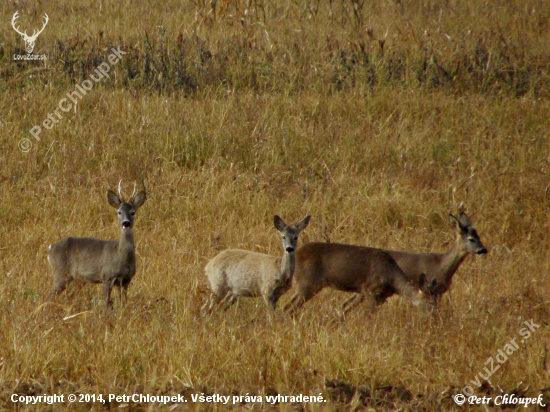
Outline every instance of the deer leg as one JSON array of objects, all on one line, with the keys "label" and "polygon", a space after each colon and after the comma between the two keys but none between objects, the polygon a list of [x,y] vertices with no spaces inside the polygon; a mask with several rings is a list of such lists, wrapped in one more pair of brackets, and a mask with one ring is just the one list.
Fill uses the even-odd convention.
[{"label": "deer leg", "polygon": [[122,306],[126,304],[127,298],[127,286],[124,286],[124,284],[121,288],[120,284],[118,288],[120,304]]},{"label": "deer leg", "polygon": [[305,301],[302,295],[303,295],[303,289],[298,282],[297,284],[296,282],[297,288],[295,292],[289,301],[284,305],[283,310],[284,313],[294,313],[298,308],[302,306]]},{"label": "deer leg", "polygon": [[266,303],[273,311],[277,308],[276,307],[277,303],[280,298],[288,289],[288,287],[284,286],[279,286],[269,293],[265,295],[264,295]]},{"label": "deer leg", "polygon": [[301,299],[301,295],[297,292],[292,297],[288,303],[286,303],[283,309],[285,313],[289,312],[293,312],[299,308],[303,303],[300,304],[299,301]]},{"label": "deer leg", "polygon": [[[118,296],[120,302],[120,306],[122,306],[122,291],[121,282],[117,281],[116,280],[113,286],[116,287]],[[112,299],[115,300],[115,298]]]},{"label": "deer leg", "polygon": [[51,300],[55,299],[59,294],[65,290],[68,283],[68,279],[64,279],[58,280],[56,279],[54,282],[54,287],[51,293]]},{"label": "deer leg", "polygon": [[220,305],[222,306],[224,311],[226,311],[238,300],[238,296],[237,296],[230,293],[225,296]]},{"label": "deer leg", "polygon": [[275,294],[275,291],[268,295],[264,295],[264,299],[266,304],[271,311],[274,311],[276,307],[276,303],[278,299]]},{"label": "deer leg", "polygon": [[123,285],[123,291],[122,289],[123,295],[123,299],[125,305],[127,302],[128,291],[129,283],[125,284],[127,285]]},{"label": "deer leg", "polygon": [[352,297],[345,302],[344,303],[342,308],[343,312],[342,311],[342,316],[344,316],[351,310],[364,301],[365,296],[361,293],[355,293]]},{"label": "deer leg", "polygon": [[289,303],[285,304],[284,311],[287,312],[294,312],[300,308],[317,293],[308,288],[304,290],[299,290],[294,294]]},{"label": "deer leg", "polygon": [[55,259],[48,255],[48,260],[53,270],[54,276],[54,286],[51,295],[51,301],[60,294],[60,293],[66,289],[67,285],[70,281],[70,277],[68,275],[66,262],[62,259]]},{"label": "deer leg", "polygon": [[212,312],[213,308],[217,302],[216,301],[216,295],[212,293],[208,299],[205,303],[201,308],[201,311],[200,311],[203,316],[206,315],[210,314]]},{"label": "deer leg", "polygon": [[440,304],[442,298],[442,294],[434,294],[433,299],[434,307],[437,308]]},{"label": "deer leg", "polygon": [[130,280],[128,280],[122,282],[122,288],[119,287],[119,296],[121,303],[121,305],[128,303],[127,302],[128,289],[130,284]]},{"label": "deer leg", "polygon": [[218,286],[220,287],[214,287],[212,292],[207,302],[202,306],[201,311],[204,315],[210,315],[212,312],[215,306],[220,305],[222,301],[226,299],[229,291],[228,288],[223,285]]},{"label": "deer leg", "polygon": [[105,302],[107,308],[108,307],[112,306],[112,304],[110,300],[111,291],[113,286],[113,281],[108,281],[105,281],[103,285],[104,298]]},{"label": "deer leg", "polygon": [[207,301],[201,308],[201,313],[204,315],[210,315],[217,304],[219,304],[223,297],[215,293],[211,293],[211,294]]},{"label": "deer leg", "polygon": [[344,309],[349,305],[356,299],[357,299],[357,296],[361,294],[355,293],[350,298],[343,303],[342,308],[343,309]]}]

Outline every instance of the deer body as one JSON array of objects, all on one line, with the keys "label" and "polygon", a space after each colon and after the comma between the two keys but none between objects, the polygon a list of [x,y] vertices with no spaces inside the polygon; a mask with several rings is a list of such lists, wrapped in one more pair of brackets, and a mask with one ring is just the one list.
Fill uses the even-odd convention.
[{"label": "deer body", "polygon": [[241,297],[263,297],[266,303],[270,308],[275,309],[277,301],[291,286],[295,263],[295,253],[299,233],[309,224],[310,215],[298,222],[293,226],[288,226],[276,215],[273,222],[282,235],[284,254],[282,258],[245,250],[233,249],[225,250],[209,261],[205,268],[205,273],[209,280],[213,294],[210,303],[203,307],[209,314],[216,305],[224,306],[226,310]]},{"label": "deer body", "polygon": [[[268,305],[274,307],[279,297],[286,292],[287,286],[290,287],[291,274],[293,270],[293,259],[276,257],[250,251],[235,249],[230,249],[220,253],[208,263],[205,269],[210,281],[213,293],[219,296],[228,296],[228,302],[234,303],[239,297],[264,297]],[[232,275],[238,272],[238,276]]]},{"label": "deer body", "polygon": [[414,304],[423,306],[429,302],[429,295],[422,291],[425,287],[425,277],[421,276],[416,284],[410,281],[390,255],[382,250],[354,245],[331,243],[315,243],[307,243],[297,251],[295,272],[294,276],[296,287],[296,291],[290,302],[285,307],[285,311],[293,311],[299,308],[321,290],[328,286],[341,291],[356,293],[349,300],[344,303],[343,310],[344,315],[368,297],[372,297],[372,303],[379,305],[384,303],[391,295],[398,294],[408,299]]},{"label": "deer body", "polygon": [[126,202],[109,189],[107,196],[109,203],[117,210],[119,221],[121,225],[119,241],[110,241],[91,238],[80,238],[68,237],[50,246],[48,258],[54,274],[54,288],[52,294],[53,298],[63,291],[72,280],[79,279],[92,283],[103,283],[103,291],[106,305],[110,305],[110,294],[114,286],[118,287],[121,301],[126,300],[127,290],[132,279],[136,272],[136,261],[134,245],[133,222],[136,210],[145,202],[146,196],[144,190]]},{"label": "deer body", "polygon": [[449,289],[452,283],[452,279],[457,270],[468,254],[487,254],[487,250],[481,242],[480,238],[467,215],[461,212],[460,218],[450,215],[451,221],[456,225],[457,235],[455,243],[451,249],[444,253],[419,253],[400,251],[386,250],[393,258],[405,273],[408,278],[417,283],[422,273],[429,279],[436,280],[437,286],[431,292],[437,300]]}]

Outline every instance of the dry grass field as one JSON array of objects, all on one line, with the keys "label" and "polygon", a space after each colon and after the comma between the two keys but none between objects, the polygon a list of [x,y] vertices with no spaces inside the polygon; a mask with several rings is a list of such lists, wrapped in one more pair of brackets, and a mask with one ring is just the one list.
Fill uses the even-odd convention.
[{"label": "dry grass field", "polygon": [[[469,384],[479,396],[513,392],[519,396],[549,395],[550,209],[550,8],[545,0],[472,1],[446,0],[306,0],[271,2],[266,0],[150,1],[109,0],[32,2],[8,0],[1,3],[0,62],[0,410],[260,410],[489,410],[495,406],[457,406],[451,397]],[[485,257],[469,256],[455,275],[452,290],[443,297],[438,315],[425,314],[397,295],[373,314],[361,305],[342,322],[334,322],[347,293],[324,290],[292,318],[280,310],[293,291],[282,297],[272,322],[261,299],[243,299],[226,312],[201,318],[200,309],[210,294],[203,266],[224,248],[240,248],[282,256],[279,233],[273,226],[274,213],[291,222],[311,213],[312,219],[299,242],[328,241],[414,251],[445,251],[455,239],[447,215],[465,207],[489,252]],[[106,191],[123,180],[125,193],[144,181],[149,198],[137,214],[135,226],[138,271],[130,286],[127,306],[104,309],[101,286],[74,283],[53,302],[48,302],[53,278],[47,260],[48,245],[70,235],[117,239],[117,216],[106,200]],[[23,405],[11,401],[12,394],[116,394],[184,395],[190,402],[164,405],[120,401]],[[110,72],[47,130],[42,121],[108,57],[113,47],[126,53]],[[232,395],[323,395],[324,403],[244,403],[226,405],[191,402],[191,393]],[[37,39],[34,53],[48,56],[45,61],[14,61],[13,54],[25,54],[25,44],[9,23],[17,10],[22,31],[40,27],[45,12],[50,22]],[[485,382],[478,375],[513,338],[519,347]],[[520,333],[527,320],[539,325],[526,340]],[[42,126],[39,142],[28,132],[36,124]],[[21,140],[32,146],[28,152],[20,151]]]}]

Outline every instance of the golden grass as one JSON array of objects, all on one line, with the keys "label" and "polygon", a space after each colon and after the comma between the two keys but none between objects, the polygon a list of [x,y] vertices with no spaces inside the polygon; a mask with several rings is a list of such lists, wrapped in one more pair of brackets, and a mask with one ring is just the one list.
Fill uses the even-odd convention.
[{"label": "golden grass", "polygon": [[[489,380],[506,391],[529,385],[528,396],[537,396],[549,381],[547,364],[549,264],[549,81],[547,43],[550,25],[546,2],[354,2],[317,3],[218,2],[213,10],[210,2],[179,3],[166,0],[158,4],[98,1],[86,6],[52,1],[48,6],[6,4],[0,13],[6,23],[17,9],[30,29],[47,11],[51,22],[38,39],[35,53],[47,53],[47,62],[14,63],[11,56],[25,45],[9,27],[0,35],[0,142],[0,217],[0,274],[0,409],[12,409],[11,394],[92,393],[112,394],[239,393],[323,394],[328,403],[302,405],[307,410],[340,410],[366,405],[375,409],[452,410],[455,403],[449,398],[483,371],[485,361],[516,336],[524,322],[532,319],[541,326]],[[209,294],[203,267],[221,249],[233,247],[280,255],[280,241],[271,221],[275,213],[289,221],[311,213],[313,219],[299,240],[341,242],[416,251],[443,251],[454,239],[446,217],[464,203],[490,254],[483,258],[469,257],[456,274],[451,292],[442,300],[440,321],[420,313],[397,296],[372,315],[360,306],[341,324],[334,324],[335,312],[349,295],[326,290],[318,295],[293,320],[278,313],[270,324],[262,300],[244,299],[227,312],[201,318],[198,312]],[[53,303],[45,304],[53,282],[46,258],[48,245],[69,235],[117,238],[116,218],[104,195],[122,179],[128,187],[144,178],[149,197],[136,218],[138,271],[130,287],[128,306],[105,312],[99,286],[73,284]],[[129,55],[51,130],[43,130],[39,143],[27,131],[56,108],[59,100],[105,59],[111,46],[122,45]],[[53,409],[100,410],[102,405],[55,405]],[[17,142],[29,137],[34,146],[28,154],[18,150]],[[190,403],[179,408],[226,409],[221,406]],[[156,410],[158,405],[142,404],[131,409]],[[352,387],[359,387],[352,400],[344,394]],[[280,410],[291,410],[296,405],[280,404]],[[44,403],[31,410],[51,410]]]}]

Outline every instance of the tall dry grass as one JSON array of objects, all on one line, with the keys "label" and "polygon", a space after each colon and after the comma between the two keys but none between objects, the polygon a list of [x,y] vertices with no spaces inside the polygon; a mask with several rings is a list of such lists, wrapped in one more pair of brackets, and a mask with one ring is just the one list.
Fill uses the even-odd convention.
[{"label": "tall dry grass", "polygon": [[[375,409],[450,410],[455,407],[449,396],[469,384],[506,343],[517,337],[524,321],[532,320],[541,325],[491,378],[487,391],[529,388],[527,395],[536,396],[548,385],[548,259],[549,86],[548,56],[549,12],[544,1],[474,2],[363,1],[314,2],[165,2],[105,2],[5,3],[0,10],[4,23],[19,9],[21,26],[38,24],[46,11],[51,21],[38,39],[35,53],[47,53],[46,62],[13,63],[13,53],[21,53],[24,44],[7,23],[0,36],[0,164],[0,253],[0,359],[1,409],[14,409],[11,393],[245,393],[324,394],[327,404],[279,405],[279,409],[340,410],[366,405]],[[396,297],[372,315],[359,306],[342,324],[334,324],[335,312],[348,295],[323,290],[293,320],[278,314],[270,324],[263,302],[245,298],[228,312],[201,319],[198,311],[209,293],[203,265],[221,249],[235,247],[281,255],[279,238],[271,223],[275,213],[290,221],[311,213],[314,218],[300,240],[342,242],[415,251],[441,251],[449,248],[454,238],[446,217],[464,204],[490,253],[485,258],[469,257],[455,276],[452,291],[442,300],[440,320],[435,320]],[[67,236],[117,237],[116,218],[104,194],[122,178],[128,187],[144,178],[149,196],[135,222],[139,270],[130,287],[128,306],[105,312],[99,286],[72,284],[55,303],[44,305],[53,284],[46,258],[47,245]],[[43,130],[39,143],[27,131],[54,110],[61,98],[84,80],[119,44],[129,54],[51,130]],[[103,405],[55,405],[53,409],[100,410]],[[31,138],[33,149],[23,154],[16,146],[21,138]],[[187,404],[195,409],[225,409],[214,405]],[[156,410],[158,405],[142,404],[131,409]],[[44,403],[31,410],[52,410]]]}]

